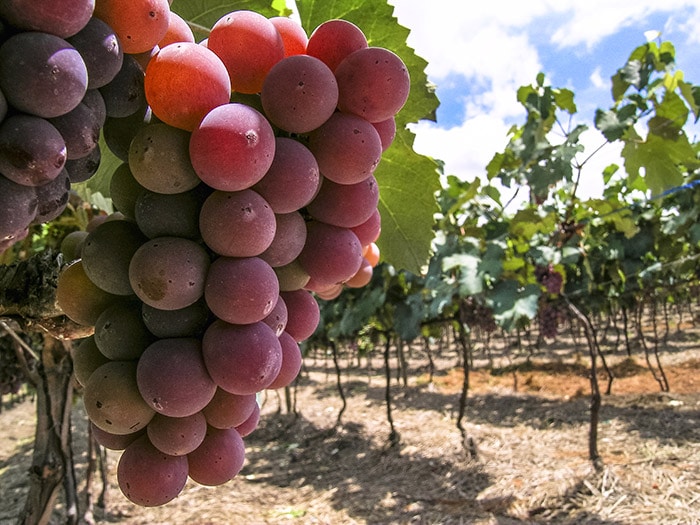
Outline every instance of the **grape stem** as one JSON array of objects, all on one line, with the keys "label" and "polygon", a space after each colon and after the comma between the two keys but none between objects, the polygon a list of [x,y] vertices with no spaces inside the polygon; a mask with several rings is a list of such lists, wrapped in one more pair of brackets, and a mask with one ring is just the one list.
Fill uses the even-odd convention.
[{"label": "grape stem", "polygon": [[26,352],[35,360],[38,362],[40,359],[39,355],[23,340],[19,336],[8,324],[6,319],[0,319],[0,327]]}]

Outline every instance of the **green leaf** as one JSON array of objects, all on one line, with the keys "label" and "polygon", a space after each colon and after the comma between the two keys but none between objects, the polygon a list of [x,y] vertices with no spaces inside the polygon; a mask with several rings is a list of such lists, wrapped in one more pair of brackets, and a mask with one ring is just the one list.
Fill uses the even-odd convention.
[{"label": "green leaf", "polygon": [[84,201],[90,202],[90,195],[98,193],[108,198],[110,195],[110,183],[112,175],[118,166],[122,165],[122,161],[114,155],[105,143],[103,134],[101,132],[99,145],[101,157],[99,167],[96,173],[83,183],[72,184],[72,189],[76,191]]},{"label": "green leaf", "polygon": [[405,301],[397,304],[394,319],[394,328],[399,336],[404,341],[412,341],[421,334],[421,323],[425,317],[423,299],[421,293],[416,293],[408,296]]},{"label": "green leaf", "polygon": [[600,130],[608,141],[613,142],[621,138],[629,127],[635,123],[636,119],[636,106],[633,104],[628,104],[618,109],[613,109],[606,111],[597,109],[595,115],[595,127]]},{"label": "green leaf", "polygon": [[700,115],[700,86],[694,86],[691,84],[683,81],[679,81],[678,84],[681,94],[690,108],[690,109],[695,117],[696,123]]},{"label": "green leaf", "polygon": [[570,89],[561,88],[553,90],[555,103],[560,109],[564,110],[573,115],[577,112],[577,107],[574,101],[574,94]]},{"label": "green leaf", "polygon": [[494,313],[494,317],[499,325],[508,331],[514,328],[520,320],[531,320],[535,318],[538,308],[538,302],[541,292],[541,287],[536,284],[529,284],[521,288],[516,280],[505,280],[498,283],[494,289],[489,295],[488,301]]},{"label": "green leaf", "polygon": [[624,147],[622,153],[627,171],[631,176],[640,175],[640,169],[644,167],[644,179],[653,195],[659,195],[668,189],[682,184],[684,180],[684,173],[680,167],[683,163],[696,163],[696,154],[684,133],[677,140],[670,140],[650,133],[645,141],[628,141]]},{"label": "green leaf", "polygon": [[415,274],[420,274],[424,265],[428,262],[434,231],[433,232],[434,214],[439,210],[435,196],[440,187],[436,163],[432,159],[415,153],[409,145],[399,139],[385,152],[379,165],[375,171],[380,193],[379,210],[382,220],[382,232],[377,242],[383,260],[399,269],[406,269]]},{"label": "green leaf", "polygon": [[444,273],[454,269],[458,269],[459,293],[460,297],[466,297],[479,294],[483,291],[483,280],[479,271],[479,267],[481,263],[481,256],[467,253],[459,253],[444,258],[442,268]]}]

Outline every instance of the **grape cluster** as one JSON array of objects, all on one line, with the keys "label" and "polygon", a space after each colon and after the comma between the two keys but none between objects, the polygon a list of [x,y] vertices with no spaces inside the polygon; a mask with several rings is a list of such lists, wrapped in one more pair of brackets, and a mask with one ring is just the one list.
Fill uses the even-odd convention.
[{"label": "grape cluster", "polygon": [[120,42],[110,26],[94,15],[94,0],[71,0],[67,2],[8,0],[0,3],[0,253],[27,236],[30,226],[49,221],[59,216],[67,205],[71,183],[85,181],[97,171],[101,156],[99,142],[100,132],[107,116],[113,114],[113,107],[106,104],[105,94],[119,89],[117,82],[122,72],[124,56]]},{"label": "grape cluster", "polygon": [[138,6],[154,6],[156,0],[128,2],[128,10],[109,10],[114,1],[96,0],[95,14],[111,26],[124,46],[123,65],[104,101],[121,109],[105,119],[104,136],[111,151],[123,161],[111,178],[110,193],[117,213],[91,225],[87,234],[71,250],[75,258],[58,277],[57,300],[65,314],[76,323],[94,327],[94,335],[79,342],[73,353],[75,377],[84,388],[84,403],[94,433],[102,445],[123,451],[118,466],[118,482],[127,499],[144,506],[163,505],[178,495],[189,478],[203,485],[221,485],[235,476],[244,464],[244,438],[256,428],[260,415],[257,393],[290,385],[301,368],[300,344],[314,332],[320,319],[316,297],[330,301],[345,288],[367,285],[380,256],[375,242],[381,229],[375,169],[395,136],[395,116],[407,99],[410,81],[405,65],[397,55],[383,48],[370,47],[360,28],[346,21],[332,20],[321,25],[308,37],[299,25],[286,18],[268,18],[251,11],[235,11],[220,18],[205,41],[197,44],[187,26],[167,44],[153,27],[136,24]]},{"label": "grape cluster", "polygon": [[537,316],[537,320],[540,334],[543,338],[554,340],[558,334],[558,327],[566,318],[566,313],[562,306],[562,302],[555,300],[549,300],[544,298],[540,300]]},{"label": "grape cluster", "polygon": [[562,290],[563,280],[562,274],[558,271],[554,270],[553,265],[551,264],[546,266],[538,265],[535,269],[535,275],[537,282],[543,285],[549,294],[560,294]]},{"label": "grape cluster", "polygon": [[471,328],[479,328],[486,333],[492,333],[498,328],[493,314],[493,310],[489,307],[484,305],[472,297],[468,297],[463,300],[460,312],[462,322]]}]

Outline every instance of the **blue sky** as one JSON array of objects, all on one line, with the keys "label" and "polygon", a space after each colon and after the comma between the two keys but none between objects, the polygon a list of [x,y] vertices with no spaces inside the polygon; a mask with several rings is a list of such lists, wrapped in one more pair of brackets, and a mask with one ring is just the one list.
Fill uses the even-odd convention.
[{"label": "blue sky", "polygon": [[[660,31],[662,40],[670,40],[676,47],[677,66],[685,73],[686,80],[700,85],[700,0],[488,0],[476,3],[450,0],[389,0],[400,23],[411,30],[408,42],[429,64],[426,70],[429,80],[435,84],[441,104],[437,124],[425,121],[413,127],[416,137],[415,148],[418,152],[444,160],[447,172],[468,180],[483,176],[486,163],[505,146],[509,125],[523,122],[524,111],[515,99],[518,86],[533,83],[538,72],[542,71],[553,86],[569,88],[574,91],[579,112],[576,118],[591,128],[582,138],[589,152],[604,141],[591,122],[596,108],[607,108],[611,105],[610,77],[622,66],[632,50],[646,41],[645,31]],[[603,150],[586,168],[582,196],[599,194],[602,188],[601,169],[618,158],[618,151],[610,147]]]}]

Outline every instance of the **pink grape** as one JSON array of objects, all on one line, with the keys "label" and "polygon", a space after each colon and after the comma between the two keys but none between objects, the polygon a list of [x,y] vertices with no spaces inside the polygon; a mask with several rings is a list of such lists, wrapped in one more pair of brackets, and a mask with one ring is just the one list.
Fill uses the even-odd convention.
[{"label": "pink grape", "polygon": [[173,456],[183,456],[197,448],[203,442],[207,428],[207,421],[202,412],[197,412],[188,416],[180,417],[170,417],[157,413],[149,423],[146,430],[150,441],[160,451]]},{"label": "pink grape", "polygon": [[318,303],[310,292],[305,290],[284,291],[280,293],[287,306],[288,312],[288,318],[285,330],[291,336],[298,342],[304,341],[312,335],[316,329],[320,320],[320,311]]},{"label": "pink grape", "polygon": [[307,207],[308,214],[315,219],[331,225],[348,228],[356,227],[368,220],[376,210],[379,200],[379,189],[376,178],[371,175],[366,179],[354,184],[338,184],[330,180],[324,180],[320,190],[316,197]]},{"label": "pink grape", "polygon": [[210,402],[216,392],[216,385],[207,370],[203,356],[200,340],[193,338],[171,338],[158,340],[150,345],[139,358],[137,368],[137,381],[139,391],[146,402],[150,406],[158,413],[173,417],[186,417],[198,412]]},{"label": "pink grape", "polygon": [[310,132],[323,124],[335,112],[338,101],[338,89],[335,77],[327,65],[317,58],[307,55],[296,55],[285,58],[274,65],[265,78],[261,93],[261,100],[266,116],[277,127],[288,132],[301,134]]},{"label": "pink grape", "polygon": [[213,398],[210,402],[202,411],[208,424],[213,427],[223,429],[236,427],[245,421],[252,413],[257,403],[256,394],[251,394],[241,395],[233,394],[221,388],[218,388]]},{"label": "pink grape", "polygon": [[298,344],[290,334],[286,332],[282,332],[279,336],[282,352],[282,364],[279,372],[275,380],[266,388],[271,389],[277,389],[282,388],[291,384],[297,376],[302,366],[302,355]]},{"label": "pink grape", "polygon": [[306,225],[303,217],[299,211],[275,216],[277,226],[274,237],[266,250],[260,254],[260,258],[264,260],[274,268],[288,264],[297,258],[304,246],[306,238]]},{"label": "pink grape", "polygon": [[239,425],[235,427],[236,431],[243,437],[250,435],[257,427],[260,419],[260,407],[256,404],[251,414],[244,422]]},{"label": "pink grape", "polygon": [[216,254],[232,257],[249,257],[259,255],[269,248],[275,237],[276,229],[276,219],[273,210],[264,198],[251,189],[234,192],[213,191],[205,201],[201,209],[199,217],[199,226],[203,240]]},{"label": "pink grape", "polygon": [[197,175],[210,187],[225,191],[238,191],[251,187],[263,177],[272,164],[275,150],[275,139],[273,130],[266,118],[252,107],[239,103],[227,103],[214,108],[204,117],[198,127],[194,129],[190,137],[189,150],[191,162]]},{"label": "pink grape", "polygon": [[370,217],[366,221],[361,224],[351,228],[351,229],[358,237],[362,246],[365,246],[376,241],[379,237],[381,230],[381,216],[379,211],[375,209]]},{"label": "pink grape", "polygon": [[210,375],[219,387],[233,394],[244,395],[256,393],[267,387],[275,378],[279,372],[282,360],[282,352],[279,340],[273,330],[267,324],[260,322],[244,325],[234,325],[221,320],[216,320],[209,327],[203,336],[202,351],[206,365]]},{"label": "pink grape", "polygon": [[309,221],[307,225],[307,240],[304,248],[298,258],[302,266],[309,274],[316,286],[325,287],[344,282],[355,274],[360,266],[362,258],[362,247],[356,235],[349,229],[331,225],[318,221]]},{"label": "pink grape", "polygon": [[351,22],[339,18],[321,23],[312,33],[307,44],[306,53],[323,61],[333,72],[341,61],[353,51],[364,48],[368,46],[366,37],[360,28]]},{"label": "pink grape", "polygon": [[145,303],[155,308],[166,310],[174,310],[186,307],[196,302],[204,292],[205,280],[209,266],[209,256],[203,247],[194,241],[177,237],[159,237],[144,243],[134,254],[129,265],[129,280],[136,295]]},{"label": "pink grape", "polygon": [[150,443],[146,435],[140,437],[127,446],[120,458],[117,468],[117,478],[119,486],[122,492],[129,500],[138,505],[149,507],[164,505],[179,495],[187,481],[188,471],[188,461],[186,456],[174,456],[163,453]]},{"label": "pink grape", "polygon": [[201,445],[186,456],[189,467],[189,476],[196,482],[202,485],[211,486],[221,485],[229,481],[239,473],[244,463],[245,457],[245,448],[243,440],[238,431],[234,429],[219,429],[212,427],[208,427],[205,438]]},{"label": "pink grape", "polygon": [[355,51],[346,57],[338,66],[335,71],[339,89],[338,107],[341,111],[358,115],[371,122],[379,122],[395,116],[407,101],[410,90],[410,80],[408,69],[399,56],[387,49],[379,47],[369,47]]},{"label": "pink grape", "polygon": [[341,184],[354,184],[366,179],[372,174],[381,160],[382,150],[381,140],[378,133],[372,124],[359,116],[337,112],[321,126],[309,134],[309,148],[316,158],[321,174],[326,178]]},{"label": "pink grape", "polygon": [[271,166],[260,181],[253,187],[270,205],[275,213],[289,213],[301,209],[311,201],[317,192],[320,185],[320,176],[319,167],[315,157],[307,147],[294,139],[283,137],[277,137],[274,157]]},{"label": "pink grape", "polygon": [[254,323],[263,319],[272,311],[277,301],[279,290],[279,284],[274,271],[268,263],[257,257],[241,258],[220,257],[211,264],[206,280],[204,295],[208,306],[217,317],[233,324],[243,324]]},{"label": "pink grape", "polygon": [[277,303],[269,315],[261,321],[271,327],[278,338],[285,329],[288,317],[288,312],[286,304],[282,298],[278,297]]}]

